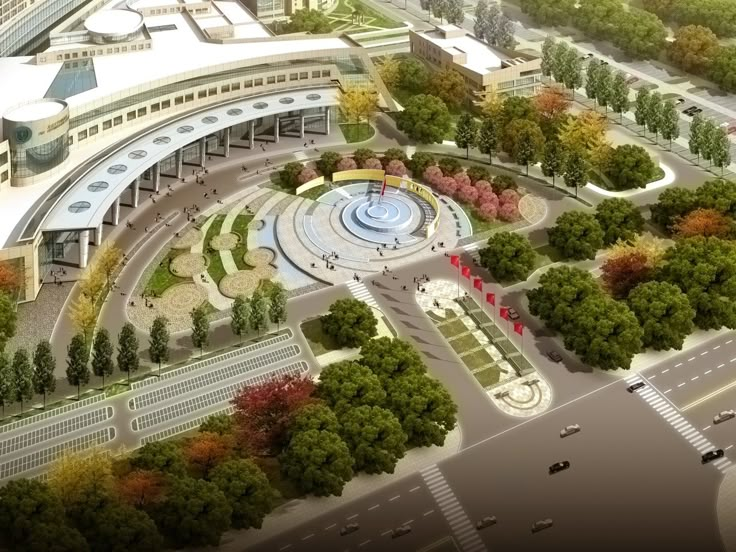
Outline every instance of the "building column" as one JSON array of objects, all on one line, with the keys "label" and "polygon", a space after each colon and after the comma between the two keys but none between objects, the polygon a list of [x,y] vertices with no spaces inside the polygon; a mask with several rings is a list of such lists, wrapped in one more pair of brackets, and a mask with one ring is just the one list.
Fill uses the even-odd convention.
[{"label": "building column", "polygon": [[274,115],[274,142],[277,143],[279,142],[280,126],[280,116],[278,115]]},{"label": "building column", "polygon": [[131,203],[133,208],[137,208],[139,201],[139,194],[140,182],[141,178],[137,177],[133,182],[131,186]]},{"label": "building column", "polygon": [[207,142],[206,137],[199,138],[199,163],[200,167],[204,167],[206,160],[206,150]]},{"label": "building column", "polygon": [[[160,189],[160,166],[159,161],[152,166],[151,170],[152,176],[152,180],[154,192],[158,193]],[[182,170],[181,169],[181,162],[178,166],[178,171]]]},{"label": "building column", "polygon": [[183,149],[179,148],[176,152],[175,158],[176,168],[176,176],[178,179],[182,178],[183,166]]},{"label": "building column", "polygon": [[326,134],[329,135],[330,133],[330,118],[331,110],[330,106],[326,106],[325,109],[325,116],[326,130]]},{"label": "building column", "polygon": [[103,240],[103,223],[99,223],[101,224],[95,229],[94,240],[94,245],[96,246],[100,246]]},{"label": "building column", "polygon": [[304,138],[305,136],[305,121],[304,110],[300,111],[300,138]]},{"label": "building column", "polygon": [[251,120],[250,122],[249,139],[249,149],[253,150],[255,147],[255,120]]},{"label": "building column", "polygon": [[115,200],[111,208],[111,221],[114,226],[116,226],[119,224],[120,208],[120,197],[118,196]]},{"label": "building column", "polygon": [[227,159],[230,154],[230,146],[231,132],[231,128],[227,127],[224,131],[223,143],[224,151],[224,155]]},{"label": "building column", "polygon": [[79,257],[79,268],[86,268],[88,263],[89,249],[89,230],[80,230],[78,239]]}]

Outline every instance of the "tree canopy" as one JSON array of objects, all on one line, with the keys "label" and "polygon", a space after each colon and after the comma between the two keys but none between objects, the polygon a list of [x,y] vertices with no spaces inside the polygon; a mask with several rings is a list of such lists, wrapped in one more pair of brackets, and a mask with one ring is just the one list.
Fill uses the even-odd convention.
[{"label": "tree canopy", "polygon": [[404,132],[412,139],[420,143],[442,143],[451,127],[451,117],[446,105],[441,99],[435,96],[421,94],[412,97],[397,116],[397,128]]},{"label": "tree canopy", "polygon": [[632,239],[643,231],[644,223],[644,219],[639,210],[631,201],[623,198],[607,198],[597,205],[595,217],[603,231],[603,241],[604,245],[609,245],[621,240],[627,241]]},{"label": "tree canopy", "polygon": [[596,252],[603,247],[604,232],[594,215],[579,211],[566,211],[558,217],[554,226],[548,230],[549,244],[556,248],[566,259],[582,260],[595,258]]},{"label": "tree canopy", "polygon": [[360,347],[377,334],[377,321],[371,308],[364,302],[357,299],[349,298],[336,300],[329,308],[329,314],[322,316],[320,320],[323,332],[333,338],[337,344],[343,347]]},{"label": "tree canopy", "polygon": [[685,338],[693,331],[695,311],[691,306],[686,295],[675,285],[665,282],[647,282],[639,285],[632,290],[628,297],[628,303],[638,320],[643,330],[642,343],[644,347],[656,350],[681,349]]},{"label": "tree canopy", "polygon": [[233,459],[222,463],[213,469],[210,475],[211,482],[219,488],[225,496],[232,510],[231,519],[232,527],[238,529],[261,528],[264,517],[274,508],[278,493],[272,488],[268,479],[261,469],[252,461],[248,459]]},{"label": "tree canopy", "polygon": [[505,282],[525,279],[534,266],[536,256],[528,238],[515,233],[501,232],[493,235],[488,239],[486,247],[480,250],[480,262],[483,267],[487,268],[498,281]]},{"label": "tree canopy", "polygon": [[377,406],[364,405],[346,410],[340,417],[340,434],[347,445],[355,462],[354,467],[355,471],[362,471],[373,474],[378,473],[393,473],[396,463],[405,455],[407,437],[399,421],[391,411]]},{"label": "tree canopy", "polygon": [[316,392],[318,397],[324,400],[336,413],[348,408],[362,406],[379,406],[383,404],[386,396],[379,378],[365,365],[352,361],[343,361],[328,365],[321,372]]}]

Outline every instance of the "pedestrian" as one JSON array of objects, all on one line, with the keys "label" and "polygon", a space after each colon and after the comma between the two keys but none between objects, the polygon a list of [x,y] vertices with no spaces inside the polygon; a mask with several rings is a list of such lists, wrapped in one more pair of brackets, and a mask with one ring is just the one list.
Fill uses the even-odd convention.
[{"label": "pedestrian", "polygon": [[211,161],[211,156],[209,156],[207,157],[208,161]]},{"label": "pedestrian", "polygon": [[145,233],[148,233],[149,229],[147,225],[144,230]]},{"label": "pedestrian", "polygon": [[155,204],[156,202],[155,198],[152,198],[152,203]]},{"label": "pedestrian", "polygon": [[431,247],[431,251],[434,252],[435,252],[435,247],[433,244]]},{"label": "pedestrian", "polygon": [[204,194],[204,198],[207,199],[208,199],[208,194],[206,191]]},{"label": "pedestrian", "polygon": [[213,195],[217,195],[217,189],[215,189],[217,188],[213,189]]}]

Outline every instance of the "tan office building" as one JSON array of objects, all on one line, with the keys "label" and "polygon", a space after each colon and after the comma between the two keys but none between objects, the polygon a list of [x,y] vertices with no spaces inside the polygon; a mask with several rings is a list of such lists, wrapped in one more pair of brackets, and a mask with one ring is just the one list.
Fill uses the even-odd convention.
[{"label": "tan office building", "polygon": [[463,29],[454,25],[444,25],[428,31],[410,31],[410,40],[411,52],[435,67],[442,69],[451,68],[456,70],[464,77],[469,95],[474,102],[480,101],[490,92],[495,91],[500,97],[511,96],[527,96],[536,94],[541,85],[541,58],[529,54],[493,47],[469,34]]}]

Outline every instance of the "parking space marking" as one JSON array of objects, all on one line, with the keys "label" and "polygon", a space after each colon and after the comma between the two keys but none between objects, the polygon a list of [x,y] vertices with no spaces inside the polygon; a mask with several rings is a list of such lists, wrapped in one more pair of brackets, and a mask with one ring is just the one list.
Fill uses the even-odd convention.
[{"label": "parking space marking", "polygon": [[670,369],[668,368],[664,370],[663,369],[661,373],[663,374],[668,372]]},{"label": "parking space marking", "polygon": [[368,508],[368,511],[371,511],[380,507],[379,503],[374,505]]}]

